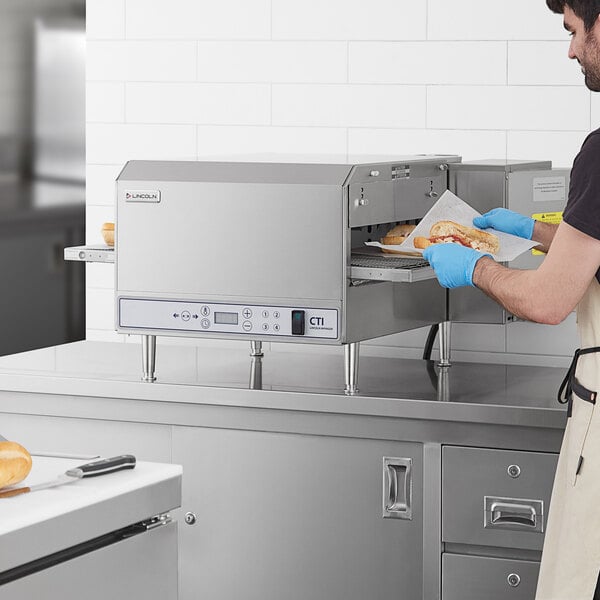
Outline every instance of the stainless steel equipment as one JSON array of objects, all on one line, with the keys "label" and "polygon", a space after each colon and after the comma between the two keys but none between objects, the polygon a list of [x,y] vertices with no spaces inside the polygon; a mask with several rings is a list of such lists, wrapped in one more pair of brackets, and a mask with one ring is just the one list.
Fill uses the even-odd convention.
[{"label": "stainless steel equipment", "polygon": [[[116,330],[143,335],[144,381],[155,381],[155,335],[244,339],[258,343],[265,341],[345,345],[346,393],[357,393],[359,342],[441,322],[441,365],[449,366],[450,307],[458,320],[466,320],[486,298],[475,290],[470,303],[447,303],[447,292],[440,287],[430,266],[420,258],[387,256],[364,246],[364,241],[380,239],[395,223],[417,223],[445,190],[452,189],[482,211],[506,203],[507,198],[549,189],[549,180],[556,177],[549,162],[535,163],[496,161],[463,164],[457,155],[420,155],[381,162],[299,163],[186,162],[130,161],[117,180],[116,275]],[[519,187],[512,186],[508,174],[519,171]],[[538,211],[548,210],[548,202],[536,203]],[[561,174],[563,196],[566,177]]]},{"label": "stainless steel equipment", "polygon": [[[550,222],[558,222],[562,216],[562,211],[566,203],[568,193],[570,173],[570,169],[552,169],[551,161],[483,160],[453,165],[450,174],[449,186],[459,197],[482,213],[496,207],[503,207]],[[514,318],[495,302],[471,287],[451,290],[449,297],[449,317],[451,321],[458,322],[503,324]],[[511,268],[526,269],[537,268],[543,259],[543,254],[531,250],[508,264]]]},{"label": "stainless steel equipment", "polygon": [[84,18],[38,19],[35,24],[35,84],[34,121],[35,153],[33,171],[36,178],[84,183],[85,179],[85,69],[86,46]]},{"label": "stainless steel equipment", "polygon": [[446,320],[446,293],[439,286],[429,265],[421,259],[365,254],[364,240],[379,239],[394,223],[415,221],[422,217],[448,186],[448,165],[461,161],[457,156],[435,155],[401,158],[393,162],[322,164],[130,161],[117,179],[116,273],[116,331],[144,335],[144,380],[154,381],[155,335],[167,335],[346,345],[346,392],[357,392],[358,342]]}]

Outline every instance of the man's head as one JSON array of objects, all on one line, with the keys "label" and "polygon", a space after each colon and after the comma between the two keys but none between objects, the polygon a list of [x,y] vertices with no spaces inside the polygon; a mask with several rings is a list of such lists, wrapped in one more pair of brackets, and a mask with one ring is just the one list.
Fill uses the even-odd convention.
[{"label": "man's head", "polygon": [[585,77],[585,84],[591,91],[600,91],[600,0],[546,0],[547,5],[554,12],[564,14],[564,26],[571,36],[571,43],[569,49],[569,58],[576,59],[580,64]]},{"label": "man's head", "polygon": [[546,0],[547,5],[554,13],[563,14],[565,11],[565,7],[569,8],[573,13],[583,21],[586,32],[590,31],[596,22],[597,18],[600,13],[600,0]]}]

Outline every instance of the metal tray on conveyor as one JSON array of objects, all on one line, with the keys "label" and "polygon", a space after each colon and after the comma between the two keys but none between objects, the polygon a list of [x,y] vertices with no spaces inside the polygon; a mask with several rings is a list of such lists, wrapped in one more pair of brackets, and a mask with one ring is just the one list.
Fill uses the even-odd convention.
[{"label": "metal tray on conveyor", "polygon": [[352,250],[350,265],[350,279],[355,280],[374,280],[396,282],[415,282],[435,278],[435,274],[428,262],[421,257],[401,256],[392,254],[388,255],[384,254],[376,248],[361,250]]}]

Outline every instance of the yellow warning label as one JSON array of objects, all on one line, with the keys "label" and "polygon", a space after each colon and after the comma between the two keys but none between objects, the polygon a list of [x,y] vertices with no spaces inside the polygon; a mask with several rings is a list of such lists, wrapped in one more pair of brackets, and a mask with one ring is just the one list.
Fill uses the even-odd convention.
[{"label": "yellow warning label", "polygon": [[[561,210],[560,212],[556,212],[536,213],[531,215],[533,219],[543,222],[553,224],[561,224],[563,216],[563,212]],[[532,249],[532,255],[543,255],[544,253],[534,249]]]},{"label": "yellow warning label", "polygon": [[556,212],[536,213],[531,215],[533,219],[543,222],[554,224],[558,224],[562,221],[563,213],[561,210],[560,212]]}]

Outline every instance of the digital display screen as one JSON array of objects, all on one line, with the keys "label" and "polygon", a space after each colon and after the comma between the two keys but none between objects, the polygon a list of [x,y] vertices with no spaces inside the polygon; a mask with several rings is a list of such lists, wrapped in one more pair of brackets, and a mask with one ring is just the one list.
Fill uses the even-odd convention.
[{"label": "digital display screen", "polygon": [[238,313],[226,312],[214,312],[214,320],[215,324],[219,324],[236,325],[238,324]]}]

